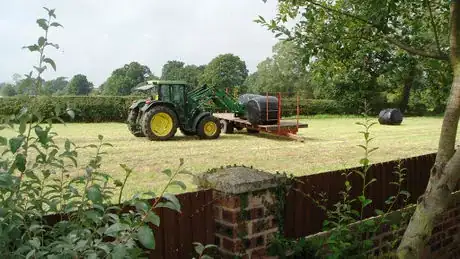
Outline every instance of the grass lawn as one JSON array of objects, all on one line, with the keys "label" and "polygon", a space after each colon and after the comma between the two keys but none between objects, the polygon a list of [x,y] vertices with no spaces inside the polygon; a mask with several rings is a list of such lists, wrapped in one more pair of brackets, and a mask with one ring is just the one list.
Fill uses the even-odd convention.
[{"label": "grass lawn", "polygon": [[[355,123],[359,118],[311,118],[302,120],[309,124],[309,128],[299,130],[299,134],[307,138],[304,143],[261,135],[249,135],[243,132],[230,135],[222,134],[219,139],[207,141],[182,136],[179,131],[173,140],[164,142],[152,142],[144,138],[136,138],[130,134],[125,124],[119,123],[81,124],[55,125],[55,131],[60,135],[55,139],[62,143],[67,137],[79,145],[97,143],[98,134],[104,135],[106,141],[115,146],[108,149],[103,161],[103,169],[117,179],[122,179],[123,173],[119,164],[124,163],[136,169],[128,183],[126,195],[131,195],[139,191],[158,191],[166,182],[166,177],[159,173],[165,169],[178,167],[180,157],[185,159],[185,168],[194,173],[199,173],[211,168],[232,164],[243,164],[272,172],[283,171],[297,175],[303,175],[356,166],[363,150],[355,146],[363,143],[362,135],[358,133],[362,128]],[[442,119],[434,117],[413,117],[404,119],[402,126],[389,126],[375,125],[371,130],[372,136],[376,138],[372,145],[380,147],[372,156],[372,163],[436,152]],[[195,187],[190,176],[180,176],[187,185],[187,191],[193,191]],[[82,161],[88,161],[90,153],[85,151],[80,154]],[[83,174],[83,169],[73,174]]]}]

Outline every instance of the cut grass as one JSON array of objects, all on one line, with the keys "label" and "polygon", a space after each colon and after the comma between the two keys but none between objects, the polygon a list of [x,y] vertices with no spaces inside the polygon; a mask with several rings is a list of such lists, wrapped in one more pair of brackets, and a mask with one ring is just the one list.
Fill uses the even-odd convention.
[{"label": "cut grass", "polygon": [[[266,134],[250,135],[242,132],[230,135],[222,134],[218,140],[199,140],[194,137],[185,137],[178,132],[172,141],[153,142],[143,138],[136,138],[130,134],[125,124],[115,123],[54,125],[55,131],[60,135],[55,139],[62,144],[67,137],[80,146],[98,143],[98,134],[103,135],[105,141],[115,146],[106,150],[109,154],[104,157],[102,169],[117,179],[122,179],[124,174],[119,164],[124,163],[135,170],[127,184],[125,196],[144,191],[157,191],[168,181],[161,171],[168,168],[173,169],[179,165],[179,158],[185,158],[184,168],[194,173],[200,173],[212,168],[234,164],[250,166],[271,172],[277,171],[291,173],[295,175],[304,175],[356,166],[359,159],[362,155],[362,150],[355,146],[363,142],[362,135],[358,133],[362,128],[355,124],[358,118],[313,118],[301,121],[309,123],[309,128],[301,129],[299,133],[307,139],[304,143],[265,135]],[[371,135],[376,138],[371,145],[380,148],[371,157],[371,162],[375,163],[436,152],[442,119],[433,117],[407,117],[401,126],[389,126],[375,125],[371,130]],[[190,176],[179,176],[187,185],[187,192],[197,189]],[[93,149],[79,153],[81,162],[88,161]],[[84,174],[83,168],[73,174]],[[178,193],[182,190],[171,190]]]}]

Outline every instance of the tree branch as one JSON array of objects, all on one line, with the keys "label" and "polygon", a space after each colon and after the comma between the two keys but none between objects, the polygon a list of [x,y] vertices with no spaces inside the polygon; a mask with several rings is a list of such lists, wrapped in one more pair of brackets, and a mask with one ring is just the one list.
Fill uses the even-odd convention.
[{"label": "tree branch", "polygon": [[427,52],[414,48],[399,41],[387,35],[384,36],[384,37],[386,41],[412,54],[424,57],[436,59],[448,61],[450,59],[449,58],[446,54],[442,53],[437,54],[435,53]]},{"label": "tree branch", "polygon": [[[441,52],[439,54],[435,54],[409,46],[401,42],[394,38],[388,36],[388,34],[382,30],[382,29],[379,25],[375,24],[370,21],[366,19],[353,14],[332,8],[328,6],[318,3],[312,0],[306,0],[306,2],[310,4],[328,11],[344,16],[348,17],[368,25],[378,30],[379,33],[382,34],[384,39],[388,42],[412,54],[420,56],[425,57],[441,60],[449,60],[448,55]],[[441,51],[439,45],[438,39],[436,36],[436,40],[438,45],[438,50]]]},{"label": "tree branch", "polygon": [[431,4],[430,0],[425,0],[425,2],[429,11],[430,18],[431,24],[433,28],[433,32],[435,37],[435,39],[439,54],[441,54],[443,53],[441,49],[438,35],[436,25],[434,21],[434,19],[432,11]]}]

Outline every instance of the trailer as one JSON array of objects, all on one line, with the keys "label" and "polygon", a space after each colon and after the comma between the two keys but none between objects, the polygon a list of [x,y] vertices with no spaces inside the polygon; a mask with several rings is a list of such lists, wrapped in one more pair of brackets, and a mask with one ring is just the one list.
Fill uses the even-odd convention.
[{"label": "trailer", "polygon": [[292,120],[284,120],[282,119],[278,120],[277,124],[267,125],[255,125],[251,124],[248,120],[235,116],[234,113],[215,113],[212,115],[216,117],[220,120],[224,133],[230,134],[234,132],[234,128],[240,130],[245,128],[250,133],[255,133],[264,132],[273,135],[282,136],[286,137],[303,142],[305,139],[301,136],[297,135],[299,128],[308,128],[308,123],[300,123],[298,119],[296,121]]}]

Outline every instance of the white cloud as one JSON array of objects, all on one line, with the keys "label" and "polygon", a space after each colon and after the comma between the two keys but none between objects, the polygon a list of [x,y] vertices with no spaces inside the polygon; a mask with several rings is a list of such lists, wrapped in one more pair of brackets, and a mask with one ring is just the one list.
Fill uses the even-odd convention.
[{"label": "white cloud", "polygon": [[154,73],[159,74],[163,65],[167,60],[178,59],[191,64],[205,64],[218,54],[233,53],[243,58],[251,71],[255,70],[257,64],[271,53],[271,48],[276,42],[272,33],[252,21],[259,15],[273,17],[276,10],[276,1],[269,1],[265,4],[260,0],[135,0],[131,1],[119,0],[80,0],[66,1],[52,0],[44,1],[16,0],[12,1],[0,0],[0,35],[3,40],[1,45],[0,82],[9,80],[14,73],[23,74],[30,70],[37,58],[20,47],[35,42],[40,32],[35,23],[36,17],[44,15],[44,10],[40,7],[45,6],[56,9],[58,21],[64,25],[63,29],[54,30],[50,36],[52,41],[56,42],[62,47],[61,51],[52,51],[48,54],[57,61],[58,72],[48,72],[44,77],[69,76],[82,72],[97,85],[101,84],[115,68],[132,61],[137,61],[149,66]]}]

